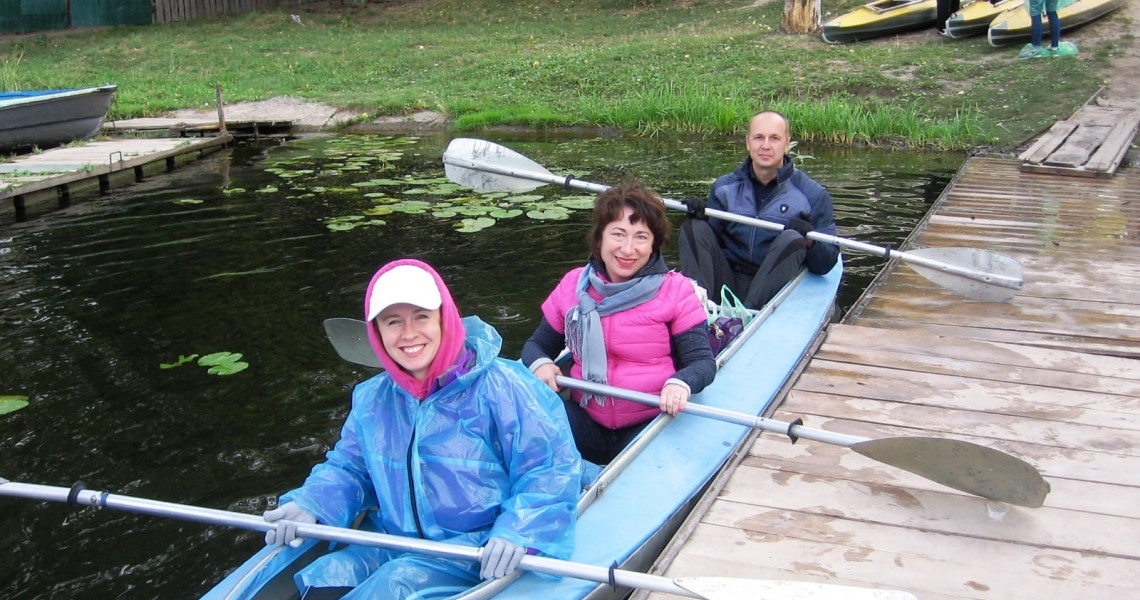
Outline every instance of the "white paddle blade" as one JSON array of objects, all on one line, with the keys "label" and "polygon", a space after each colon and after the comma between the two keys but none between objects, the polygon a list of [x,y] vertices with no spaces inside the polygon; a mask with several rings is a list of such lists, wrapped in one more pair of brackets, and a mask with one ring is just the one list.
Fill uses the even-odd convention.
[{"label": "white paddle blade", "polygon": [[[443,156],[446,176],[452,181],[463,186],[482,191],[529,191],[547,184],[541,177],[553,175],[542,166],[526,157],[503,146],[484,140],[469,138],[455,138],[449,144]],[[478,168],[480,164],[492,167],[496,170],[515,171],[523,174],[532,173],[539,175],[539,180],[523,176],[515,176]]]},{"label": "white paddle blade", "polygon": [[329,318],[324,321],[324,326],[328,337],[338,355],[343,359],[359,365],[375,368],[383,368],[368,339],[367,324],[359,320],[347,318]]},{"label": "white paddle blade", "polygon": [[903,591],[866,588],[808,582],[769,580],[754,580],[738,578],[716,577],[682,577],[673,580],[678,586],[702,596],[708,600],[739,600],[743,599],[756,600],[917,600],[914,595]]},{"label": "white paddle blade", "polygon": [[1051,487],[1038,470],[1025,461],[1003,452],[961,440],[926,437],[895,437],[869,440],[852,445],[850,449],[869,458],[916,474],[949,487],[984,498],[1030,508],[1041,507]]},{"label": "white paddle blade", "polygon": [[1015,296],[1024,283],[1022,263],[1013,258],[990,250],[961,247],[933,247],[905,251],[915,257],[965,270],[969,274],[960,274],[951,269],[944,269],[912,262],[906,262],[910,267],[927,279],[951,291],[969,298],[993,302],[1007,302]]}]

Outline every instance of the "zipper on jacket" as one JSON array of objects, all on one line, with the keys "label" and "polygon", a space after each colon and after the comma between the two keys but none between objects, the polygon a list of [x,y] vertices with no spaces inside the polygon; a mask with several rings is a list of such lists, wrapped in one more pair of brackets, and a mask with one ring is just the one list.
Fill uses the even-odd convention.
[{"label": "zipper on jacket", "polygon": [[416,430],[413,426],[413,433],[408,448],[406,462],[408,476],[409,496],[413,516],[420,539],[426,539],[420,518],[417,505],[413,472],[413,451],[415,444],[416,434]]}]

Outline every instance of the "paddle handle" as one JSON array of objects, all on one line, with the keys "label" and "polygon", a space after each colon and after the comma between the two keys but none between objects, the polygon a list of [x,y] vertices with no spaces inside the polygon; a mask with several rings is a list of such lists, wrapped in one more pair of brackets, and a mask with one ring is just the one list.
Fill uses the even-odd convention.
[{"label": "paddle handle", "polygon": [[[848,447],[858,443],[868,441],[868,438],[842,434],[806,427],[799,423],[789,423],[697,403],[689,401],[681,414],[690,414],[786,435],[794,442],[801,438]],[[656,395],[616,387],[564,376],[557,376],[556,381],[560,386],[608,397],[619,398],[653,406],[660,406],[660,398]]]},{"label": "paddle handle", "polygon": [[[80,484],[70,488],[13,482],[0,478],[0,495],[66,503],[74,506],[104,508],[263,532],[276,528],[276,523],[269,523],[260,516],[82,489]],[[297,523],[297,536],[349,545],[371,546],[463,560],[476,561],[480,559],[482,548],[408,537],[315,524]],[[600,582],[693,598],[704,597],[680,586],[671,579],[665,577],[538,556],[527,555],[520,562],[519,569]]]},{"label": "paddle handle", "polygon": [[[937,270],[946,273],[1011,289],[1020,289],[1024,283],[1018,278],[987,273],[959,265],[936,260],[907,252],[818,232],[810,231],[806,237],[814,241],[832,244],[844,248],[888,259],[896,258],[904,262]],[[706,215],[720,219],[775,231],[784,230],[784,225],[773,222],[749,217],[715,209],[705,208]],[[664,199],[665,206],[677,210],[688,210],[687,205],[679,200]]]},{"label": "paddle handle", "polygon": [[[812,231],[805,237],[817,242],[828,243],[844,248],[888,259],[896,258],[904,262],[936,270],[945,273],[1009,289],[1020,290],[1024,282],[1019,278],[984,272],[965,266],[932,259],[907,252],[818,232]],[[493,173],[509,177],[562,186],[567,189],[576,189],[597,193],[607,190],[610,186],[577,179],[571,176],[558,176],[548,171],[498,164],[491,162],[466,158],[445,153],[444,164],[482,172]],[[783,224],[715,209],[706,209],[704,214],[715,218],[775,231],[784,230]],[[663,199],[665,205],[671,209],[687,211],[689,207],[683,202],[671,199]]]}]

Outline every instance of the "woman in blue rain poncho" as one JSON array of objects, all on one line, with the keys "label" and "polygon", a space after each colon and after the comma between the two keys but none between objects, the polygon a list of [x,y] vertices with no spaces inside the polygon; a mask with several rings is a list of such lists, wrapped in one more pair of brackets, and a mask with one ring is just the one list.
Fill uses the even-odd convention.
[{"label": "woman in blue rain poncho", "polygon": [[299,545],[292,521],[349,526],[361,511],[368,510],[365,526],[385,533],[484,547],[479,563],[353,545],[322,557],[294,576],[303,598],[334,597],[380,599],[447,597],[486,578],[501,577],[513,571],[526,553],[567,559],[571,552],[582,465],[559,397],[519,363],[498,358],[502,338],[476,316],[462,319],[441,277],[425,263],[407,258],[387,264],[374,275],[366,293],[365,308],[369,340],[386,371],[358,385],[339,441],[299,488],[282,495],[279,508],[266,512],[266,519],[280,525],[266,533],[266,543]]}]

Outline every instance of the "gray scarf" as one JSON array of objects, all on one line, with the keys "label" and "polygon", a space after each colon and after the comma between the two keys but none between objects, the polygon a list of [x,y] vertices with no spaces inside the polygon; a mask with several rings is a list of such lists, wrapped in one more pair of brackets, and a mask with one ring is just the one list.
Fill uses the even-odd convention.
[{"label": "gray scarf", "polygon": [[[601,322],[601,318],[639,305],[655,297],[665,278],[663,258],[659,255],[641,271],[651,270],[655,271],[620,283],[608,283],[599,276],[591,260],[582,272],[576,287],[578,305],[567,312],[565,329],[569,349],[582,365],[583,378],[589,382],[607,384],[608,361]],[[600,405],[604,405],[604,398],[591,394],[584,394],[580,403],[585,406],[593,397]],[[602,296],[602,300],[597,303],[587,291],[590,287]]]}]

